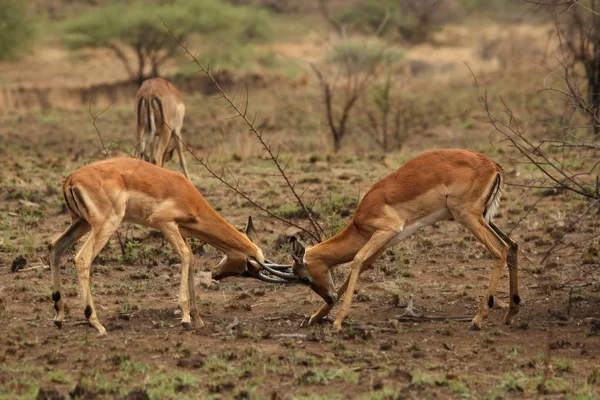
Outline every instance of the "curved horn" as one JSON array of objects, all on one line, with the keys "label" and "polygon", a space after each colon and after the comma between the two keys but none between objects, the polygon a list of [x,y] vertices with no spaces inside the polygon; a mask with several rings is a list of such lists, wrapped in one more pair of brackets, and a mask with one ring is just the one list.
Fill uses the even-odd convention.
[{"label": "curved horn", "polygon": [[292,267],[292,265],[278,264],[270,263],[266,262],[268,263],[264,263],[264,265],[272,269],[278,270],[279,271],[286,270],[290,270]]},{"label": "curved horn", "polygon": [[264,269],[270,273],[271,274],[283,279],[285,279],[289,281],[296,281],[299,279],[292,273],[288,273],[279,271],[270,267],[266,265],[262,265]]},{"label": "curved horn", "polygon": [[270,283],[281,284],[295,284],[300,282],[295,282],[286,280],[282,280],[276,279],[266,276],[260,272],[255,276],[254,277],[262,281]]},{"label": "curved horn", "polygon": [[280,264],[274,263],[269,260],[265,260],[264,264],[273,269],[280,270],[291,269],[293,265],[289,264]]},{"label": "curved horn", "polygon": [[270,267],[268,264],[265,264],[256,259],[254,259],[260,266],[270,273],[276,276],[277,277],[284,279],[288,281],[298,281],[298,278],[292,273],[288,273],[282,272]]}]

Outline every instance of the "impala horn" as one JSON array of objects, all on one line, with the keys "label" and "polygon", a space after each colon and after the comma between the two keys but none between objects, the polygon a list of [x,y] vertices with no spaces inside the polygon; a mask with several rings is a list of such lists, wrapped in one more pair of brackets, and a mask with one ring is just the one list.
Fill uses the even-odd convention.
[{"label": "impala horn", "polygon": [[256,262],[261,267],[269,273],[279,278],[283,279],[283,281],[279,281],[272,278],[270,278],[259,272],[258,279],[265,280],[261,278],[269,279],[269,282],[274,283],[299,283],[298,279],[293,273],[287,272],[283,272],[280,270],[287,270],[291,269],[291,265],[286,265],[267,263],[263,263],[256,259],[257,258],[252,258],[252,261]]}]

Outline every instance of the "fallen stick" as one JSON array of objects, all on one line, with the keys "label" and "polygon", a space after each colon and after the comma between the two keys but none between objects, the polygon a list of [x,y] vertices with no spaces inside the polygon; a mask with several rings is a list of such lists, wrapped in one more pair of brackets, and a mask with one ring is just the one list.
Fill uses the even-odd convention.
[{"label": "fallen stick", "polygon": [[470,321],[473,319],[470,317],[456,316],[430,316],[420,315],[416,314],[413,305],[413,299],[412,295],[409,299],[408,304],[404,312],[398,316],[391,318],[400,322],[416,322],[439,321],[447,320],[462,321]]},{"label": "fallen stick", "polygon": [[296,334],[292,333],[288,334],[282,333],[283,334],[278,334],[270,336],[275,339],[277,339],[282,338],[287,339],[306,340],[308,336],[305,334]]},{"label": "fallen stick", "polygon": [[23,272],[40,269],[50,269],[50,266],[48,265],[38,265],[40,266],[35,266],[21,269],[17,269],[14,273],[18,273]]},{"label": "fallen stick", "polygon": [[455,316],[427,316],[423,315],[415,316],[411,316],[399,315],[390,319],[396,320],[400,322],[417,322],[440,321],[451,320],[454,321],[471,321],[473,317]]},{"label": "fallen stick", "polygon": [[368,330],[373,331],[392,332],[396,333],[398,329],[393,328],[374,326],[376,325],[365,325],[361,326],[353,326],[353,328],[358,329],[360,329],[368,331]]}]

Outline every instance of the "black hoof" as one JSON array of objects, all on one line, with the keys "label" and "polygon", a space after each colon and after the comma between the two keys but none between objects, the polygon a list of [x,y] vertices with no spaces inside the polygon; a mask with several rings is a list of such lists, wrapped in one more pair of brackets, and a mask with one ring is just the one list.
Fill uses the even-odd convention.
[{"label": "black hoof", "polygon": [[470,328],[473,331],[477,331],[481,330],[481,328],[475,324],[472,324]]},{"label": "black hoof", "polygon": [[182,322],[182,325],[185,330],[190,330],[192,329],[192,325],[190,323],[186,322]]},{"label": "black hoof", "polygon": [[55,319],[54,324],[60,329],[62,329],[62,321],[56,321]]}]

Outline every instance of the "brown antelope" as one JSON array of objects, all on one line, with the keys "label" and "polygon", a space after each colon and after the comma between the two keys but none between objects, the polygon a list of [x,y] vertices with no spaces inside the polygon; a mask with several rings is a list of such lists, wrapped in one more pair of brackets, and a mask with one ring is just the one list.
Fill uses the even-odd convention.
[{"label": "brown antelope", "polygon": [[56,313],[54,322],[60,328],[65,315],[64,308],[65,301],[61,289],[59,261],[65,250],[88,232],[91,232],[74,259],[85,305],[84,316],[101,336],[107,332],[98,319],[90,291],[90,268],[94,259],[123,220],[160,230],[181,258],[181,277],[179,303],[182,313],[182,325],[190,329],[192,317],[199,327],[204,325],[197,308],[194,286],[194,267],[190,268],[192,253],[183,237],[196,237],[222,251],[225,255],[216,268],[214,275],[216,279],[237,275],[247,276],[274,283],[285,283],[261,273],[260,266],[265,265],[262,250],[252,242],[256,235],[250,218],[245,236],[222,218],[206,201],[191,182],[179,173],[160,168],[144,161],[132,158],[114,158],[83,166],[65,179],[63,193],[72,221],[70,227],[49,245],[54,287],[52,296]]},{"label": "brown antelope", "polygon": [[174,150],[177,148],[180,164],[185,176],[189,179],[189,175],[183,153],[183,146],[181,132],[185,111],[182,95],[169,81],[161,78],[154,78],[144,81],[137,93],[135,99],[137,118],[136,140],[138,144],[140,158],[162,167],[165,163],[172,159]]},{"label": "brown antelope", "polygon": [[[499,204],[504,182],[503,169],[490,159],[472,151],[447,149],[426,152],[412,159],[374,185],[366,194],[358,206],[350,224],[335,236],[313,247],[306,248],[295,238],[291,238],[290,249],[294,261],[292,274],[274,271],[275,275],[290,281],[301,281],[309,286],[327,302],[309,320],[310,325],[327,315],[340,297],[346,292],[345,300],[334,324],[335,329],[340,329],[349,312],[359,275],[371,266],[385,249],[396,244],[423,227],[443,220],[454,219],[472,232],[477,239],[487,247],[494,260],[490,282],[477,314],[472,321],[472,329],[479,329],[494,303],[494,296],[503,269],[508,263],[510,286],[510,306],[504,321],[509,324],[518,312],[520,300],[518,289],[517,243],[492,222],[492,217]],[[352,262],[349,275],[339,289],[335,291],[330,273],[331,268],[346,262]]]}]

